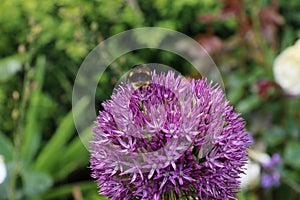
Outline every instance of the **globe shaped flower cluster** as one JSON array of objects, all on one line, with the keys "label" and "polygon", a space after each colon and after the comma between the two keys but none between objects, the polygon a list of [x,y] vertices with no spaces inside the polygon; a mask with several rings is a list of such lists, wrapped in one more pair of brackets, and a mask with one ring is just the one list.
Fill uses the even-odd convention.
[{"label": "globe shaped flower cluster", "polygon": [[239,176],[243,171],[243,167],[247,161],[247,149],[251,143],[249,135],[245,130],[245,122],[234,109],[225,98],[224,92],[218,85],[203,79],[197,80],[184,78],[171,71],[165,73],[158,73],[152,72],[152,82],[146,86],[135,90],[130,84],[125,82],[119,85],[112,95],[111,99],[102,103],[103,108],[96,120],[94,130],[94,138],[91,142],[91,162],[92,177],[97,179],[100,194],[114,200],[121,199],[127,200],[134,199],[152,200],[181,199],[235,199],[234,195],[239,191]]}]

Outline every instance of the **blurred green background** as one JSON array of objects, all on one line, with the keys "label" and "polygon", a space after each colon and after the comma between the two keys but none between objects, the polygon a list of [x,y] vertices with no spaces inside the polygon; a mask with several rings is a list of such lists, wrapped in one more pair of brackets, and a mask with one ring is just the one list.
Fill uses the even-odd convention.
[{"label": "blurred green background", "polygon": [[[167,28],[181,32],[193,38],[203,45],[216,63],[222,75],[228,98],[246,120],[248,131],[252,133],[255,140],[254,147],[270,155],[278,152],[283,159],[279,169],[281,176],[281,186],[264,189],[259,183],[245,189],[238,195],[238,199],[300,199],[300,99],[287,96],[274,81],[272,70],[274,60],[279,53],[300,38],[300,1],[296,0],[181,0],[155,0],[151,1],[139,0],[57,0],[49,1],[27,0],[2,0],[0,7],[0,154],[4,156],[8,174],[7,178],[0,186],[0,199],[106,199],[97,194],[96,183],[90,178],[89,163],[89,154],[81,142],[75,129],[71,109],[73,84],[78,70],[85,57],[100,42],[118,33],[132,28],[153,26]],[[160,63],[171,66],[186,76],[200,78],[199,73],[184,60],[175,54],[157,50],[141,50],[120,57],[114,62],[102,77],[99,84],[107,86],[97,91],[96,100],[100,108],[101,101],[108,99],[116,82],[132,65],[140,63]],[[157,37],[158,42],[164,38]],[[90,136],[90,128],[86,133]]]}]

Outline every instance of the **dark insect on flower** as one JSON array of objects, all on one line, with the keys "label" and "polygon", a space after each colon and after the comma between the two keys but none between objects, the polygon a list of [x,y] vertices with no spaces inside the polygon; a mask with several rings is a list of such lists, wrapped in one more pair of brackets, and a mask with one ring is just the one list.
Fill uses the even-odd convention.
[{"label": "dark insect on flower", "polygon": [[127,82],[131,84],[131,86],[135,89],[139,89],[147,87],[150,83],[152,79],[151,72],[151,70],[146,66],[142,64],[137,64],[139,65],[134,65],[130,72],[128,74],[127,78]]}]

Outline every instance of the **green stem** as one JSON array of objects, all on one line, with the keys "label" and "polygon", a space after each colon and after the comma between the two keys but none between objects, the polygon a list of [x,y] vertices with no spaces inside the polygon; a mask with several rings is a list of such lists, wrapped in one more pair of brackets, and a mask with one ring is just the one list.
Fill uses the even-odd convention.
[{"label": "green stem", "polygon": [[25,75],[23,83],[23,87],[22,92],[20,106],[19,110],[20,116],[17,122],[16,130],[14,136],[14,144],[15,146],[13,154],[13,166],[11,172],[9,183],[10,188],[9,186],[8,196],[9,200],[15,200],[16,198],[15,194],[16,189],[16,185],[17,179],[20,174],[21,168],[21,159],[20,155],[22,140],[22,138],[24,134],[26,106],[29,98],[30,80],[28,73],[30,69],[30,62],[32,57],[29,52],[27,59],[26,57],[25,67],[24,71]]},{"label": "green stem", "polygon": [[262,52],[266,59],[265,58],[262,64],[262,65],[266,70],[267,75],[270,77],[272,77],[272,68],[274,57],[274,53],[265,40],[265,39],[262,32],[263,31],[260,23],[260,19],[258,14],[260,10],[260,6],[258,1],[257,0],[253,0],[255,1],[252,1],[252,5],[250,11],[250,16],[253,23],[253,29],[254,37],[257,39],[255,40],[260,42],[259,46]]}]

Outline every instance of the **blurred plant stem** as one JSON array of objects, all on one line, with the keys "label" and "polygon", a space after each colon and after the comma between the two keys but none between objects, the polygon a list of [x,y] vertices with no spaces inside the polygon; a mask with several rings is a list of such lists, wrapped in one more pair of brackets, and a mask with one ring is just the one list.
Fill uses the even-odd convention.
[{"label": "blurred plant stem", "polygon": [[13,154],[13,163],[9,180],[9,189],[8,193],[9,197],[9,200],[15,200],[16,198],[16,190],[17,180],[21,170],[22,165],[21,152],[22,141],[24,133],[25,125],[25,119],[26,107],[29,99],[30,93],[30,74],[29,74],[31,62],[34,54],[32,48],[25,54],[24,55],[24,61],[23,59],[24,67],[24,74],[23,87],[21,95],[21,99],[19,107],[19,112],[20,114],[18,119],[16,119],[16,125],[14,135],[14,144],[15,146]]},{"label": "blurred plant stem", "polygon": [[266,39],[265,39],[263,34],[262,25],[260,22],[260,15],[259,15],[261,7],[260,2],[259,0],[253,0],[255,1],[251,1],[251,5],[249,8],[251,20],[253,24],[253,30],[254,42],[253,40],[254,46],[254,51],[261,51],[256,55],[262,55],[261,59],[258,59],[260,65],[261,64],[267,74],[267,76],[271,78],[273,76],[272,69],[273,61],[275,57],[275,55],[271,47],[267,43]]},{"label": "blurred plant stem", "polygon": [[291,99],[286,99],[286,101],[284,102],[286,106],[287,114],[289,114],[289,116],[291,116],[296,119],[298,114],[299,114],[300,102],[298,98],[289,98]]},{"label": "blurred plant stem", "polygon": [[284,173],[282,172],[281,174],[281,178],[282,182],[283,182],[293,189],[293,190],[299,194],[300,194],[300,185],[296,182],[290,178]]}]

